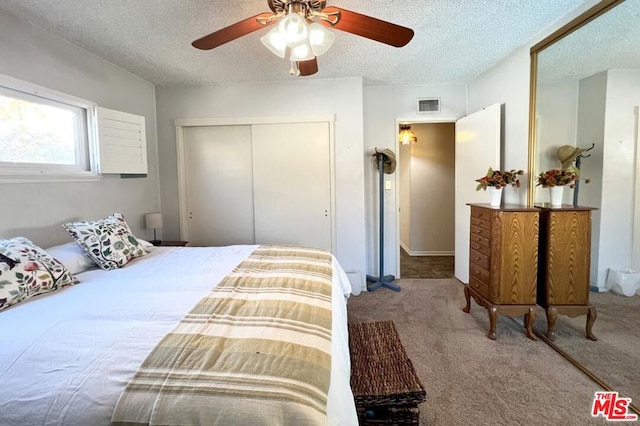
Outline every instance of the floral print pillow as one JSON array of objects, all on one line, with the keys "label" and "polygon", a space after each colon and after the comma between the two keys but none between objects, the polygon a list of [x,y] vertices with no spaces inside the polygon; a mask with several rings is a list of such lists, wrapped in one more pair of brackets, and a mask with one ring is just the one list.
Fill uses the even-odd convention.
[{"label": "floral print pillow", "polygon": [[74,284],[78,282],[65,266],[45,251],[24,237],[17,237],[7,240],[0,240],[0,311],[8,307],[37,295],[53,291],[65,286]]},{"label": "floral print pillow", "polygon": [[116,269],[124,265],[134,258],[145,255],[147,252],[138,239],[134,236],[121,213],[116,213],[103,219],[92,222],[78,222],[63,224],[64,228],[92,260],[103,270],[111,270]]}]

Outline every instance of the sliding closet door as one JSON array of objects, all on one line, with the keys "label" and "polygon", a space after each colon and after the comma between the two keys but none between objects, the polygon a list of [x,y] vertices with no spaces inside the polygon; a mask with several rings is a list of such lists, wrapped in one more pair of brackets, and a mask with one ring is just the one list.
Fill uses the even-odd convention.
[{"label": "sliding closet door", "polygon": [[189,229],[189,243],[193,246],[219,246],[235,244],[254,244],[252,155],[251,126],[211,126],[209,127],[189,127],[184,129],[185,173],[187,189],[187,209]]},{"label": "sliding closet door", "polygon": [[331,250],[330,191],[330,145],[329,124],[325,122],[317,123],[295,123],[254,125],[252,134],[253,144],[253,171],[255,238],[256,244],[271,243],[298,244]]}]

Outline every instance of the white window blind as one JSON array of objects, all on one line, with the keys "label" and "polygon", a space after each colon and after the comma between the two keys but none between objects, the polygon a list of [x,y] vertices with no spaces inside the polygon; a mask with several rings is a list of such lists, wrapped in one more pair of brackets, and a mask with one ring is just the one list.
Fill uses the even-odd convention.
[{"label": "white window blind", "polygon": [[122,174],[146,174],[148,170],[147,166],[145,117],[99,107],[98,107],[96,111],[99,153],[99,171],[103,174],[115,173]]}]

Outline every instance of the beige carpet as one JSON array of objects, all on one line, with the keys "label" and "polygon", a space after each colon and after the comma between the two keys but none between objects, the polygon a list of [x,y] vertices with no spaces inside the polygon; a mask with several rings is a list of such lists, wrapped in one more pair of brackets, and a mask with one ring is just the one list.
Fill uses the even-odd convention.
[{"label": "beige carpet", "polygon": [[351,298],[348,305],[349,322],[385,320],[394,320],[403,344],[427,392],[427,402],[420,405],[421,413],[421,425],[574,425],[607,424],[603,418],[593,419],[590,414],[593,397],[598,386],[543,342],[529,340],[516,322],[504,317],[498,319],[497,340],[492,341],[485,337],[488,326],[487,310],[473,303],[470,315],[462,312],[464,306],[463,285],[454,279],[404,279],[399,282],[403,290],[398,293],[383,288]]},{"label": "beige carpet", "polygon": [[[592,331],[599,341],[592,341],[585,338],[586,316],[570,317],[559,315],[556,325],[556,345],[569,354],[603,380],[615,390],[631,398],[635,406],[640,406],[640,295],[629,298],[611,293],[590,293],[590,302],[597,308],[598,316]],[[541,332],[546,332],[546,318],[543,314],[538,316],[534,327]]]}]

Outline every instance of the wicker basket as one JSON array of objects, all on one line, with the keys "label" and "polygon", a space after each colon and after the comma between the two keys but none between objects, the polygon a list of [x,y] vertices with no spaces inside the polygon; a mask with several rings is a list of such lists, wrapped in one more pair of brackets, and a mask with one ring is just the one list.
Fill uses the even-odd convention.
[{"label": "wicker basket", "polygon": [[349,324],[349,338],[352,370],[351,375],[351,385],[359,417],[360,424],[406,424],[415,425],[419,424],[419,413],[418,404],[426,401],[426,393],[403,347],[392,320],[376,322]]}]

